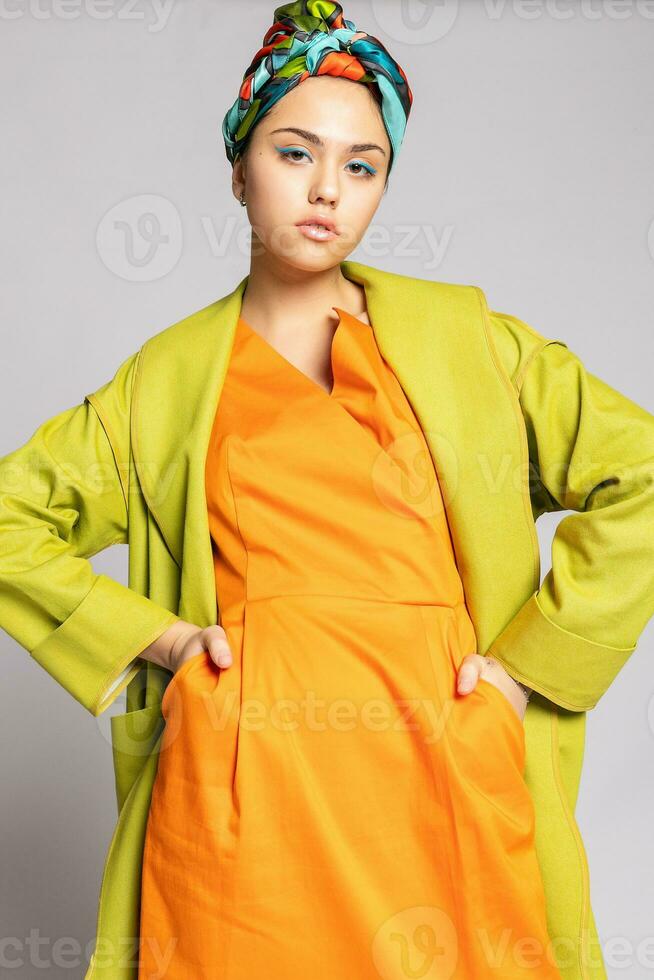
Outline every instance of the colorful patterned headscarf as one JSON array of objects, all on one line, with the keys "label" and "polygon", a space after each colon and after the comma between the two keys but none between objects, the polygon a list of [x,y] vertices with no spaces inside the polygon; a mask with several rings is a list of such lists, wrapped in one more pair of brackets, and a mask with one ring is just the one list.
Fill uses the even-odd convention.
[{"label": "colorful patterned headscarf", "polygon": [[255,124],[286,93],[308,77],[326,74],[353,80],[376,88],[383,118],[392,149],[389,171],[395,160],[402,142],[413,98],[405,73],[378,39],[356,28],[353,22],[344,18],[341,4],[327,0],[298,0],[276,8],[273,23],[264,36],[263,44],[244,74],[238,97],[224,117],[222,129],[228,159],[232,163],[240,155]]}]

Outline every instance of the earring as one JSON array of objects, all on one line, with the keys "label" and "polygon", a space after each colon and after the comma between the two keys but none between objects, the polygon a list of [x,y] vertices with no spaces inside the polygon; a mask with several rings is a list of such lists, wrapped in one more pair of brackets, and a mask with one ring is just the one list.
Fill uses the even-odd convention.
[{"label": "earring", "polygon": [[240,202],[241,206],[245,206],[246,204],[246,202],[244,198],[244,193],[242,190],[240,197]]}]

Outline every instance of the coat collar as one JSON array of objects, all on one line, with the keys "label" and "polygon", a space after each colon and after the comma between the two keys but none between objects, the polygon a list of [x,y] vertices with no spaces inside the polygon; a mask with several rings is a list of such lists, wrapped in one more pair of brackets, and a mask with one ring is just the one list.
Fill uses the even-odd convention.
[{"label": "coat collar", "polygon": [[[484,296],[477,287],[422,280],[346,260],[340,264],[344,276],[364,287],[370,321],[380,352],[394,370],[423,430],[440,479],[459,569],[480,641],[490,642],[508,619],[506,608],[516,610],[534,586],[534,532],[529,523],[524,495],[516,485],[516,469],[523,465],[525,448],[516,418],[517,398],[490,350]],[[145,501],[181,574],[179,616],[203,626],[217,622],[214,569],[205,493],[206,454],[248,276],[230,293],[153,336],[142,347],[135,385],[131,424],[133,462]],[[506,604],[493,603],[499,582],[505,590]],[[483,541],[494,558],[481,560],[478,543]]]}]

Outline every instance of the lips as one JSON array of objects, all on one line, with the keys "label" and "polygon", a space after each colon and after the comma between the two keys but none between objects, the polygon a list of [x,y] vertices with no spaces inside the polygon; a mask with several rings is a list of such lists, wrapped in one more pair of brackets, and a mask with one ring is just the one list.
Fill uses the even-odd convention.
[{"label": "lips", "polygon": [[338,234],[335,223],[330,218],[313,215],[314,216],[309,216],[297,222],[295,226],[317,226],[325,229],[334,234]]},{"label": "lips", "polygon": [[307,239],[317,243],[326,243],[331,241],[338,237],[339,232],[336,231],[333,222],[329,219],[321,219],[313,216],[297,224],[298,232]]}]

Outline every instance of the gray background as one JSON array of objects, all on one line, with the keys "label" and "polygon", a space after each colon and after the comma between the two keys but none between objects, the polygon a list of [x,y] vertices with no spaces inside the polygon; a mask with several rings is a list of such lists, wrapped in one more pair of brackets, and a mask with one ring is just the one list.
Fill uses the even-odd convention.
[{"label": "gray background", "polygon": [[[190,0],[182,3],[73,0],[1,0],[0,5],[0,80],[2,84],[2,222],[0,274],[3,367],[0,391],[0,456],[24,442],[39,424],[108,380],[120,362],[149,336],[231,290],[248,269],[247,218],[233,197],[219,125],[271,20],[275,3]],[[470,2],[346,3],[345,16],[384,42],[407,72],[415,98],[404,145],[369,238],[350,258],[408,275],[480,285],[493,309],[518,315],[545,335],[564,339],[592,371],[653,412],[654,200],[654,3],[624,2]],[[93,938],[102,867],[116,816],[108,716],[123,709],[119,702],[95,720],[3,633],[0,697],[2,860],[1,935],[48,937],[39,953],[53,978],[84,975],[73,945],[57,955],[55,940],[70,937],[84,948]],[[610,977],[642,978],[653,971],[654,856],[650,845],[654,798],[649,774],[654,756],[651,660],[654,634],[650,624],[626,667],[588,718],[588,740],[578,814],[590,861],[593,902]],[[116,547],[92,560],[95,567],[126,582],[126,547]],[[11,949],[8,957],[24,962],[6,976],[43,976],[35,955]],[[544,576],[549,567],[551,535],[559,517],[539,521]],[[138,224],[146,210],[157,215],[159,229]]]}]

